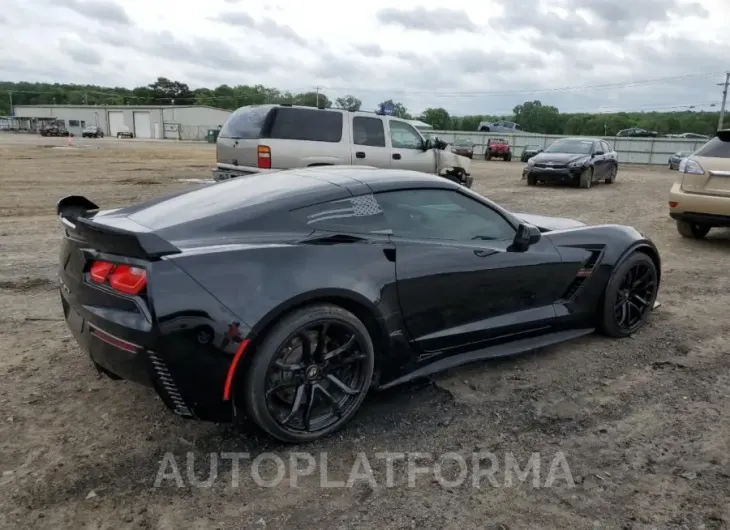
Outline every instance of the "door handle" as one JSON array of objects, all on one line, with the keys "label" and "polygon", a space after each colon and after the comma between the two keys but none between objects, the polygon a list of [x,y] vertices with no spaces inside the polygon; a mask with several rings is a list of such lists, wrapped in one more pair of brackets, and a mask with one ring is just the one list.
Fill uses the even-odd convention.
[{"label": "door handle", "polygon": [[400,160],[401,158],[401,154],[397,153],[394,153],[392,156],[392,158],[396,160]]},{"label": "door handle", "polygon": [[365,152],[360,151],[355,153],[356,157],[356,158],[361,159],[367,158]]}]

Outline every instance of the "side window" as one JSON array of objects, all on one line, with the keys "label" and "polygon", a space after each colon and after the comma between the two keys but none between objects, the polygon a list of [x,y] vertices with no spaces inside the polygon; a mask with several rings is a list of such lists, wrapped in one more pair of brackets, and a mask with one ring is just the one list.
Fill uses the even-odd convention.
[{"label": "side window", "polygon": [[69,127],[78,127],[79,125],[79,121],[77,120],[68,120]]},{"label": "side window", "polygon": [[522,130],[522,128],[519,124],[515,124],[514,127],[517,130]]},{"label": "side window", "polygon": [[393,234],[397,236],[458,241],[487,240],[512,240],[516,232],[511,224],[495,210],[456,191],[439,189],[423,189],[378,193],[376,198],[384,212]]},{"label": "side window", "polygon": [[391,120],[389,123],[392,147],[394,148],[411,149],[421,149],[421,136],[417,133],[415,129],[408,124],[400,121]]},{"label": "side window", "polygon": [[379,118],[363,117],[357,116],[353,118],[353,144],[358,145],[377,147],[386,147],[383,121]]},{"label": "side window", "polygon": [[389,227],[383,211],[374,196],[370,194],[338,200],[298,209],[290,213],[301,223],[312,229],[342,233],[389,233]]},{"label": "side window", "polygon": [[276,114],[269,134],[269,138],[338,143],[342,140],[343,113],[336,111],[280,107],[275,110]]},{"label": "side window", "polygon": [[604,142],[606,141],[602,142],[602,146],[603,150],[605,153],[609,153],[613,151],[612,147],[606,142]]}]

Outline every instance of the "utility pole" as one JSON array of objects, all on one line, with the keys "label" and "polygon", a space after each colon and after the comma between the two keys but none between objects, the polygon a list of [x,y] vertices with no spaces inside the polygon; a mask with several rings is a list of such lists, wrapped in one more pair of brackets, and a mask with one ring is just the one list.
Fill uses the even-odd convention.
[{"label": "utility pole", "polygon": [[319,94],[320,88],[319,86],[316,86],[316,104],[318,108],[319,106],[319,101],[320,101],[319,97],[320,93]]},{"label": "utility pole", "polygon": [[12,117],[14,112],[13,110],[13,106],[12,91],[8,91],[9,96],[10,110],[10,114]]},{"label": "utility pole", "polygon": [[723,129],[723,125],[726,105],[728,89],[728,85],[730,84],[730,72],[726,72],[725,77],[725,82],[717,84],[720,86],[723,86],[723,96],[720,114],[718,126],[718,130]]},{"label": "utility pole", "polygon": [[84,92],[84,97],[85,105],[88,105],[88,97],[86,92]]}]

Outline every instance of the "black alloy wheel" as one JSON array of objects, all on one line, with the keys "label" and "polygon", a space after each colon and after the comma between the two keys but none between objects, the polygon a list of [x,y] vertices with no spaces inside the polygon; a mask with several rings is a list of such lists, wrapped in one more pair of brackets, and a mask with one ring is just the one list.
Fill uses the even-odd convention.
[{"label": "black alloy wheel", "polygon": [[334,305],[319,305],[302,309],[286,317],[269,333],[255,355],[242,390],[250,417],[267,433],[281,441],[300,443],[314,440],[338,430],[354,415],[364,399],[371,384],[374,365],[374,352],[372,342],[364,325],[352,313]]},{"label": "black alloy wheel", "polygon": [[605,334],[615,337],[626,337],[638,331],[644,324],[653,307],[656,300],[658,287],[658,276],[656,266],[650,257],[642,252],[636,252],[623,262],[615,271],[607,287],[605,294],[601,328]]}]

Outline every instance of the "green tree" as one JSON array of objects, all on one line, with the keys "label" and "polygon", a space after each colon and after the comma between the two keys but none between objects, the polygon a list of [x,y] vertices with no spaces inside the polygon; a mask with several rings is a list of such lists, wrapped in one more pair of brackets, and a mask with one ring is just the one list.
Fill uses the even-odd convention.
[{"label": "green tree", "polygon": [[543,105],[539,100],[530,102],[526,102],[520,105],[515,106],[513,110],[514,116],[514,121],[520,124],[524,130],[532,132],[548,134],[560,134],[563,129],[563,119],[556,107]]},{"label": "green tree", "polygon": [[423,121],[434,127],[434,129],[441,130],[448,130],[452,128],[452,121],[448,112],[442,108],[428,108],[423,113],[420,118]]},{"label": "green tree", "polygon": [[335,103],[338,108],[345,109],[354,112],[359,111],[362,105],[362,101],[354,96],[350,95],[345,96],[336,98]]},{"label": "green tree", "polygon": [[297,105],[314,107],[332,108],[332,103],[327,96],[320,92],[313,92],[313,91],[296,95],[293,102]]}]

